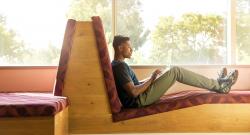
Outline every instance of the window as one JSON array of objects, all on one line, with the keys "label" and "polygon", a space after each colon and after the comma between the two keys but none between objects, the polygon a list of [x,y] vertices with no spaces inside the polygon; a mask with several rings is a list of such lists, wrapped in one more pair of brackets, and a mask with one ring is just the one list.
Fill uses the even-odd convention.
[{"label": "window", "polygon": [[66,18],[65,14],[68,6],[67,0],[20,0],[5,0],[0,2],[0,66],[4,66],[37,65],[41,66],[46,65],[57,65],[58,63],[60,52],[61,47],[66,24]]},{"label": "window", "polygon": [[68,19],[74,19],[79,21],[83,21],[90,20],[91,16],[97,15],[101,16],[106,32],[107,41],[111,44],[111,37],[112,9],[112,0],[40,0],[6,0],[0,2],[0,66],[18,66],[22,65],[29,66],[57,65],[59,60],[66,23]]},{"label": "window", "polygon": [[80,21],[91,21],[91,17],[94,16],[100,16],[102,20],[103,25],[105,30],[105,35],[109,46],[109,50],[112,50],[111,46],[112,42],[112,19],[112,0],[70,0],[70,4],[69,9],[67,13],[67,17],[71,19],[74,19]]},{"label": "window", "polygon": [[249,25],[250,19],[250,0],[237,0],[237,5],[236,9],[237,13],[237,23],[236,30],[237,48],[237,63],[240,64],[249,64],[250,62],[250,44],[249,46],[250,40],[250,23]]},{"label": "window", "polygon": [[131,64],[162,64],[166,65],[171,64],[226,64],[227,60],[227,43],[226,35],[227,23],[227,10],[228,0],[210,0],[205,2],[202,0],[187,0],[183,1],[169,0],[117,0],[117,34],[125,34],[131,37],[134,50],[134,57],[128,61]]},{"label": "window", "polygon": [[187,0],[183,1],[177,0],[43,0],[41,1],[27,0],[22,1],[14,0],[5,1],[0,1],[0,66],[17,65],[47,65],[57,65],[59,60],[61,45],[62,47],[63,36],[67,19],[73,19],[81,21],[90,20],[91,16],[97,15],[101,17],[104,25],[106,38],[109,46],[111,60],[113,57],[113,50],[112,45],[113,35],[117,34],[125,35],[130,37],[134,50],[132,59],[126,61],[130,64],[135,65],[157,65],[162,64],[164,65],[175,64],[179,65],[184,64],[194,65],[199,64],[205,65],[222,64],[250,64],[250,47],[248,46],[250,27],[248,23],[250,20],[250,0]]}]

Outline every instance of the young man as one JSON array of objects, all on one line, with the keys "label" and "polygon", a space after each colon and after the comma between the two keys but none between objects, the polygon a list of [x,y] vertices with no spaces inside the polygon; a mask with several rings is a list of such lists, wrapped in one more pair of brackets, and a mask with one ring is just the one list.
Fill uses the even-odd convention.
[{"label": "young man", "polygon": [[197,87],[202,88],[220,93],[227,93],[230,91],[231,87],[236,81],[238,77],[238,71],[236,70],[232,71],[228,76],[226,68],[221,71],[217,80],[208,78],[199,74],[190,71],[180,67],[175,66],[171,68],[167,71],[163,73],[160,69],[156,69],[151,76],[143,81],[139,82],[135,74],[132,69],[128,65],[128,64],[124,62],[125,58],[131,58],[132,52],[131,44],[129,37],[119,36],[115,36],[113,42],[113,47],[115,51],[114,59],[111,64],[112,64],[113,73],[119,97],[124,107],[128,108],[141,107],[149,105],[155,102],[160,99],[169,88],[177,81],[181,83]]}]

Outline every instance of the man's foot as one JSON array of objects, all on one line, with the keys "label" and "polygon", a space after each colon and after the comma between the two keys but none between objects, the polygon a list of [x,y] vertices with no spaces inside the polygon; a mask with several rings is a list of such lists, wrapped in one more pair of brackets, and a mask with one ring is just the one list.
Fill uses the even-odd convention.
[{"label": "man's foot", "polygon": [[223,67],[218,74],[218,79],[216,80],[220,81],[218,80],[224,78],[227,76],[227,71],[226,67]]},{"label": "man's foot", "polygon": [[230,89],[231,91],[231,86],[235,84],[238,78],[238,70],[233,70],[235,71],[232,71],[229,75],[224,78],[223,78],[218,81],[220,86],[220,90],[216,92],[223,93],[229,93]]}]

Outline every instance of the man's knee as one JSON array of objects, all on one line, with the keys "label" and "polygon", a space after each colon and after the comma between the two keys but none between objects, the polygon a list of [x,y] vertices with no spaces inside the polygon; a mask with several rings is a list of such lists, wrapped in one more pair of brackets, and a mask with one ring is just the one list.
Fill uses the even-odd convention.
[{"label": "man's knee", "polygon": [[181,67],[175,66],[174,65],[171,69],[173,74],[174,74],[176,80],[179,80],[181,77]]},{"label": "man's knee", "polygon": [[171,70],[175,72],[179,72],[180,71],[180,67],[176,66],[172,66],[174,67],[171,67]]}]

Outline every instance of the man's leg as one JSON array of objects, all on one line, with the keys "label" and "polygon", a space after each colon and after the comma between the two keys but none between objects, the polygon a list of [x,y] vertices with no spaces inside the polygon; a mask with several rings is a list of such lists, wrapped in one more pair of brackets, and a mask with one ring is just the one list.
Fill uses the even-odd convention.
[{"label": "man's leg", "polygon": [[149,105],[155,102],[160,99],[161,95],[162,97],[166,91],[177,81],[181,83],[193,86],[210,90],[215,91],[220,89],[220,86],[217,80],[207,78],[207,77],[201,75],[185,69],[180,67],[175,67],[177,66],[173,67],[168,71],[166,72],[151,84],[151,86],[143,93],[139,96],[139,106],[142,106]]}]

